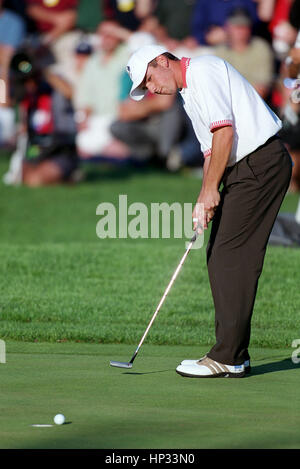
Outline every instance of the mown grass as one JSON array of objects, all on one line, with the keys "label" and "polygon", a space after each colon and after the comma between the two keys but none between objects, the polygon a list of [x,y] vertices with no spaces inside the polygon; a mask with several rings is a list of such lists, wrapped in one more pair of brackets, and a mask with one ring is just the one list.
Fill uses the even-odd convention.
[{"label": "mown grass", "polygon": [[[293,364],[286,350],[252,349],[252,373],[243,379],[203,380],[182,378],[173,371],[183,357],[194,357],[205,352],[205,348],[190,346],[158,346],[145,344],[132,370],[127,371],[109,367],[110,359],[127,360],[132,352],[132,345],[101,345],[82,343],[28,343],[7,341],[7,365],[1,365],[1,409],[0,449],[112,449],[169,448],[224,449],[267,448],[278,449],[299,448],[299,365]],[[53,424],[53,416],[62,411],[66,418],[67,425],[39,428],[31,427],[35,424]],[[108,453],[104,451],[96,454],[101,457]],[[197,453],[199,464],[202,454]]]},{"label": "mown grass", "polygon": [[[128,194],[128,204],[139,201],[150,207],[151,202],[194,203],[202,182],[188,173],[172,175],[152,169],[132,171],[128,168],[111,169],[102,167],[96,171],[91,168],[85,169],[88,180],[78,185],[35,189],[23,187],[6,187],[0,183],[0,338],[6,341],[6,364],[1,364],[0,447],[4,449],[171,448],[273,448],[299,448],[299,365],[291,360],[293,340],[300,337],[299,249],[269,247],[257,297],[252,326],[251,359],[252,373],[242,380],[194,380],[180,377],[174,370],[182,359],[202,356],[214,341],[214,314],[205,261],[206,232],[204,247],[191,252],[141,350],[132,370],[128,371],[110,367],[109,360],[129,360],[155,309],[185,249],[185,239],[99,239],[96,234],[96,207],[102,202],[118,203],[119,194]],[[63,412],[68,425],[37,428],[32,424],[52,424],[54,415]],[[298,197],[287,195],[282,210],[295,211]],[[0,175],[7,169],[7,159],[0,160]]]},{"label": "mown grass", "polygon": [[[35,189],[0,186],[0,260],[0,338],[27,341],[75,341],[105,343],[136,343],[144,331],[184,251],[186,239],[99,239],[96,234],[97,217],[95,208],[102,202],[110,202],[118,206],[119,194],[127,194],[129,204],[142,201],[149,209],[151,202],[167,202],[194,203],[202,182],[188,173],[172,175],[153,169],[132,170],[126,167],[113,170],[103,167],[94,171],[91,167],[86,170],[87,180],[79,185]],[[285,347],[300,334],[299,308],[300,304],[299,281],[300,249],[268,247],[264,271],[260,281],[252,328],[252,346]],[[213,306],[206,269],[204,248],[192,251],[147,338],[149,344],[212,344],[214,340],[214,323]],[[281,209],[287,211],[295,211],[298,197],[288,194]],[[4,159],[0,164],[0,175],[5,171],[8,162]]]}]

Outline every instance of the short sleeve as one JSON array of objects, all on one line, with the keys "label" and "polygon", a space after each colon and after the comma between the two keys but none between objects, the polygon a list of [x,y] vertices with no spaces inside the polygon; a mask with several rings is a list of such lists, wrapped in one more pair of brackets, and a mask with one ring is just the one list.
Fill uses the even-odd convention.
[{"label": "short sleeve", "polygon": [[[212,60],[208,61],[201,71],[200,87],[201,105],[205,108],[209,129],[213,133],[216,129],[227,126],[233,126],[233,118],[231,92],[228,72],[226,62],[221,59],[215,58]],[[194,80],[198,78],[195,76]]]}]

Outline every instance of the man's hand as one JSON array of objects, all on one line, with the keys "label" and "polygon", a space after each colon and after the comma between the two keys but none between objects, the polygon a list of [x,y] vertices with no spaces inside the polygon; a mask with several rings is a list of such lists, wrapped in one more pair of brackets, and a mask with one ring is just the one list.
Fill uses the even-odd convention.
[{"label": "man's hand", "polygon": [[215,211],[220,203],[220,197],[219,188],[224,171],[231,151],[233,140],[233,130],[231,126],[227,126],[215,130],[212,141],[212,153],[210,157],[205,158],[203,170],[203,179],[202,188],[197,200],[197,202],[193,212],[193,218],[194,230],[199,226],[203,226],[203,229],[207,229],[209,223],[212,219],[214,217]]},{"label": "man's hand", "polygon": [[300,49],[295,47],[291,49],[289,55],[290,56],[292,60],[295,65],[300,65]]},{"label": "man's hand", "polygon": [[227,34],[225,29],[221,27],[217,26],[212,26],[214,27],[211,27],[207,34],[205,38],[207,43],[211,46],[215,46],[223,43],[226,42],[227,38]]},{"label": "man's hand", "polygon": [[57,39],[66,32],[72,29],[76,22],[77,15],[75,10],[68,10],[61,12],[51,12],[54,14],[50,18],[55,21],[51,21],[53,27],[50,32],[43,36],[43,41],[45,44],[49,44]]},{"label": "man's hand", "polygon": [[209,222],[211,221],[220,202],[220,192],[216,189],[210,189],[208,190],[202,189],[197,200],[197,202],[193,211],[193,229],[196,230],[199,225],[204,229],[207,229]]}]

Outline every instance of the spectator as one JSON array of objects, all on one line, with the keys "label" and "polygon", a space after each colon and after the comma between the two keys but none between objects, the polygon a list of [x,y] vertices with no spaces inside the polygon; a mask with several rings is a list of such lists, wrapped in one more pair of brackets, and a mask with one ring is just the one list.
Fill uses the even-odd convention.
[{"label": "spectator", "polygon": [[27,35],[35,32],[36,30],[35,25],[32,19],[29,18],[26,12],[27,6],[27,0],[4,0],[3,3],[4,8],[5,8],[19,15],[22,19],[25,25],[27,31]]},{"label": "spectator", "polygon": [[147,18],[152,14],[154,7],[154,0],[103,0],[104,4],[104,11],[106,19],[116,21],[120,25],[125,28],[131,31],[135,31],[139,29],[143,22]]},{"label": "spectator", "polygon": [[274,11],[276,0],[254,0],[257,4],[257,14],[259,18],[259,20],[265,23],[269,23],[271,21]]},{"label": "spectator", "polygon": [[191,36],[191,24],[192,18],[195,2],[195,0],[160,0],[157,4],[154,14],[158,19],[159,23],[165,28],[167,35],[171,38],[181,41]]},{"label": "spectator", "polygon": [[99,23],[103,20],[102,1],[98,0],[26,0],[27,4],[27,12],[35,21],[38,32],[41,34],[41,43],[47,45],[53,55],[53,63],[48,67],[50,72],[55,75],[59,75],[72,86],[77,78],[77,75],[74,52],[78,44],[84,41],[92,43]]},{"label": "spectator", "polygon": [[275,0],[254,0],[257,5],[257,12],[258,20],[253,27],[253,34],[256,36],[261,37],[267,41],[271,45],[272,41],[272,37],[269,28],[269,24],[272,18],[273,13],[275,4]]},{"label": "spectator", "polygon": [[[181,168],[185,163],[189,164],[201,160],[200,147],[191,126],[187,120],[180,101],[173,96],[148,95],[142,102],[136,102],[128,98],[128,93],[132,85],[129,75],[125,72],[123,91],[120,96],[117,120],[111,125],[111,131],[115,138],[126,144],[129,148],[130,155],[135,159],[146,161],[156,158],[171,171],[175,171]],[[141,31],[133,32],[125,28],[108,23],[108,25],[103,27],[106,31],[126,41],[129,49],[130,54],[143,45],[156,43],[155,38],[147,33]]]},{"label": "spectator", "polygon": [[282,78],[284,90],[286,97],[283,103],[282,112],[283,127],[280,134],[286,144],[294,162],[290,187],[290,192],[300,192],[300,85],[300,30],[299,28],[297,39],[294,45],[291,49],[287,58],[285,64],[282,68]]},{"label": "spectator", "polygon": [[267,99],[270,92],[273,79],[274,67],[274,57],[273,52],[269,44],[262,38],[252,36],[252,21],[249,12],[243,8],[237,8],[232,11],[227,18],[225,26],[226,38],[226,44],[215,47],[215,54],[232,64],[254,87],[263,99]]},{"label": "spectator", "polygon": [[289,16],[293,0],[276,0],[275,2],[273,14],[272,18],[269,24],[269,28],[272,36],[272,45],[276,55],[279,61],[283,60],[287,55],[291,46],[294,42],[296,38],[296,31],[291,24],[289,20]]},{"label": "spectator", "polygon": [[41,49],[47,46],[53,57],[52,63],[47,65],[50,72],[55,75],[60,75],[62,79],[72,84],[72,80],[74,75],[74,58],[73,51],[80,39],[82,32],[76,29],[78,0],[26,0],[26,9],[28,16],[34,21],[38,34],[36,43],[41,44]]},{"label": "spectator", "polygon": [[75,145],[75,136],[76,128],[69,96],[68,86],[61,78],[50,75],[49,72],[44,73],[28,53],[19,51],[13,58],[11,64],[11,71],[13,79],[15,97],[19,109],[20,125],[17,142],[17,147],[11,158],[9,169],[3,179],[5,183],[11,185],[22,184],[34,187],[51,184],[55,184],[73,180],[77,169],[78,161]]},{"label": "spectator", "polygon": [[249,10],[253,23],[258,22],[257,10],[256,12],[257,6],[253,0],[226,0],[228,1],[220,0],[196,0],[192,23],[192,35],[195,37],[199,44],[216,46],[215,45],[226,42],[226,34],[224,30],[224,26],[229,13],[236,7],[243,7]]},{"label": "spectator", "polygon": [[47,44],[51,44],[67,32],[73,29],[76,23],[77,13],[76,8],[77,10],[78,0],[55,0],[51,1],[37,0],[26,0],[27,6],[27,14],[35,23],[37,30],[42,36],[43,43]]},{"label": "spectator", "polygon": [[13,12],[3,7],[3,1],[0,0],[0,74],[2,94],[4,95],[0,101],[0,144],[12,143],[15,131],[14,116],[14,111],[11,106],[10,100],[9,77],[9,70],[10,62],[15,51],[21,44],[25,37],[25,24],[21,17]]},{"label": "spectator", "polygon": [[25,17],[25,0],[3,0],[2,3],[4,7],[5,8],[13,11],[23,18]]},{"label": "spectator", "polygon": [[79,0],[77,11],[77,16],[76,27],[80,30],[87,33],[94,33],[101,22],[105,19],[103,3],[103,0]]},{"label": "spectator", "polygon": [[135,102],[129,98],[121,102],[119,108],[118,120],[112,124],[111,130],[115,138],[125,143],[130,149],[130,155],[137,159],[145,161],[158,157],[165,162],[174,145],[177,143],[182,132],[182,126],[183,120],[180,107],[176,99],[172,96],[149,95],[144,102]]},{"label": "spectator", "polygon": [[114,121],[117,114],[119,94],[120,94],[121,81],[128,57],[128,49],[122,40],[106,31],[107,22],[102,22],[98,29],[100,44],[99,50],[95,52],[87,62],[79,79],[76,85],[74,100],[78,125],[77,146],[80,156],[86,158],[103,155],[110,155],[113,153],[120,157],[125,155],[123,146],[114,141],[110,131],[110,125]]},{"label": "spectator", "polygon": [[[52,45],[51,50],[53,54],[54,60],[48,67],[48,69],[53,75],[58,75],[71,85],[70,86],[74,87],[78,77],[77,61],[84,62],[85,58],[94,47],[95,39],[95,35],[86,33],[86,34],[78,30],[74,30],[64,35]],[[83,52],[82,54],[76,52],[77,48],[81,49]],[[85,48],[88,53],[83,53]]]},{"label": "spectator", "polygon": [[294,0],[291,6],[289,13],[289,21],[292,26],[297,30],[299,30],[300,28],[300,0]]},{"label": "spectator", "polygon": [[182,134],[180,140],[173,147],[169,153],[166,164],[167,169],[172,172],[176,172],[177,171],[184,167],[200,167],[200,172],[202,175],[202,168],[204,161],[203,153],[202,153],[200,144],[196,136],[192,125],[185,112],[183,112],[183,125]]},{"label": "spectator", "polygon": [[[60,83],[61,91],[67,98],[71,100],[74,107],[76,107],[76,100],[77,94],[75,91],[78,82],[87,62],[91,56],[94,50],[94,48],[89,36],[82,36],[79,40],[74,49],[72,49],[73,43],[73,38],[68,45],[70,51],[67,55],[68,58],[65,64],[61,62],[50,66],[45,70],[48,80],[51,81],[55,80],[54,86]],[[60,76],[61,80],[59,82],[58,80]]]},{"label": "spectator", "polygon": [[89,41],[81,40],[78,44],[75,49],[74,53],[75,63],[74,63],[76,74],[76,80],[78,79],[84,68],[88,59],[89,59],[93,52],[93,48]]}]

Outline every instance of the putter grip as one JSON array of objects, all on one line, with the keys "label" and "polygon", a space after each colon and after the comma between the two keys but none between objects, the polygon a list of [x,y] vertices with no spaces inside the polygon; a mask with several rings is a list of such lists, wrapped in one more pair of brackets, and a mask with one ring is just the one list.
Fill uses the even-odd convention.
[{"label": "putter grip", "polygon": [[191,239],[190,243],[191,241],[193,244],[196,240],[198,235],[197,230]]}]

